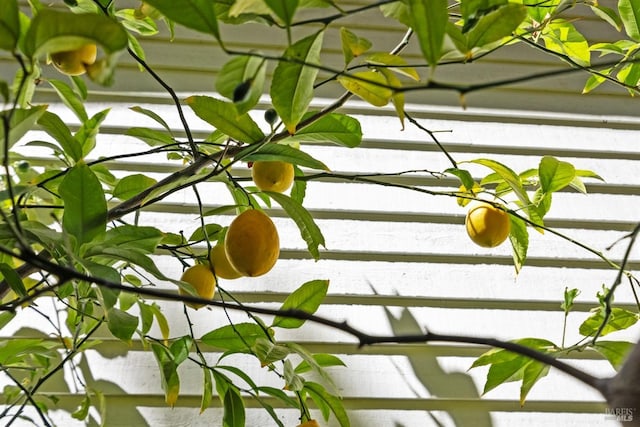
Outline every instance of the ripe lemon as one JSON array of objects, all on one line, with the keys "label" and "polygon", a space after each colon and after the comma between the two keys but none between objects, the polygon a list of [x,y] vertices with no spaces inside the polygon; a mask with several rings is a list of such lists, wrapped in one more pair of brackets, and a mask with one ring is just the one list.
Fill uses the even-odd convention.
[{"label": "ripe lemon", "polygon": [[475,201],[469,204],[469,209],[466,216],[465,223],[467,233],[473,242],[482,247],[492,248],[498,246],[506,240],[510,232],[510,219],[508,213],[487,203]]},{"label": "ripe lemon", "polygon": [[229,226],[224,243],[226,254],[232,266],[241,274],[245,276],[254,277],[265,274],[272,269],[278,259],[280,250],[278,232],[273,222],[264,212],[254,209],[245,211],[236,217]]},{"label": "ripe lemon", "polygon": [[309,420],[303,423],[298,425],[297,427],[320,427],[317,421],[313,419],[311,420]]},{"label": "ripe lemon", "polygon": [[[215,277],[209,266],[202,264],[197,264],[186,269],[182,275],[180,280],[188,283],[193,286],[199,296],[204,299],[212,299],[214,295],[217,282]],[[185,303],[195,309],[201,308],[205,304]],[[181,287],[178,292],[182,295],[188,295]]]},{"label": "ripe lemon", "polygon": [[253,163],[252,170],[252,177],[254,182],[259,189],[265,191],[279,192],[282,193],[290,188],[294,179],[294,168],[292,164],[280,161],[257,161]]},{"label": "ripe lemon", "polygon": [[96,61],[97,53],[97,46],[94,44],[87,44],[77,49],[68,51],[63,51],[50,54],[50,58],[55,68],[65,75],[74,76],[85,74],[87,66],[91,65]]},{"label": "ripe lemon", "polygon": [[218,278],[229,279],[236,279],[243,276],[238,271],[233,268],[226,254],[224,243],[219,243],[212,247],[209,254],[209,261],[213,269],[215,274]]}]

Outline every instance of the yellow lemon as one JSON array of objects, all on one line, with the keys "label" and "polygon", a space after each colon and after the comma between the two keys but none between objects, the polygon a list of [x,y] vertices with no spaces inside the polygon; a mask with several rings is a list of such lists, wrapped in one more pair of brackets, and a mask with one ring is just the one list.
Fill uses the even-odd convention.
[{"label": "yellow lemon", "polygon": [[224,243],[219,243],[212,247],[209,254],[209,261],[217,277],[225,279],[236,279],[243,276],[238,271],[233,268],[226,254]]},{"label": "yellow lemon", "polygon": [[510,232],[510,221],[509,214],[503,210],[495,207],[491,204],[475,201],[469,204],[469,209],[466,216],[465,223],[467,233],[473,242],[480,246],[490,248],[498,246],[506,240]]},{"label": "yellow lemon", "polygon": [[280,161],[257,161],[253,163],[252,170],[252,177],[254,182],[259,189],[265,191],[279,192],[282,193],[290,188],[294,179],[294,168],[292,164]]},{"label": "yellow lemon", "polygon": [[63,51],[50,54],[50,59],[56,69],[62,73],[71,76],[75,76],[85,74],[87,66],[91,65],[96,61],[97,53],[97,46],[94,44],[87,44],[77,49],[68,51]]},{"label": "yellow lemon", "polygon": [[255,209],[249,209],[240,214],[233,220],[228,229],[225,240],[225,251],[231,265],[242,275],[252,277],[260,276],[270,271],[278,259],[280,250],[278,232],[272,220],[262,211]]},{"label": "yellow lemon", "polygon": [[[180,280],[189,283],[196,291],[199,296],[204,299],[212,299],[214,295],[217,282],[215,277],[209,266],[202,264],[197,264],[186,269],[182,275]],[[201,308],[205,304],[185,303],[195,309]],[[182,295],[187,295],[187,293],[180,288],[178,292]]]},{"label": "yellow lemon", "polygon": [[309,420],[303,423],[298,425],[297,427],[320,427],[317,421],[313,419],[311,420]]}]

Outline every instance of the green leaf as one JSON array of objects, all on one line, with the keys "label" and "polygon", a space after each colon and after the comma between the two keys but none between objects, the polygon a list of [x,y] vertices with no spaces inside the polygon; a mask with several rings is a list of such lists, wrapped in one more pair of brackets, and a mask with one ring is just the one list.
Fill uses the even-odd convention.
[{"label": "green leaf", "polygon": [[492,159],[475,159],[468,162],[479,164],[488,167],[498,174],[501,179],[505,181],[514,192],[523,205],[527,206],[531,205],[528,195],[522,184],[520,177],[511,169],[505,165]]},{"label": "green leaf", "polygon": [[457,168],[448,168],[443,172],[451,174],[459,178],[462,185],[468,190],[472,190],[476,185],[473,177],[469,171],[463,169]]},{"label": "green leaf", "polygon": [[512,34],[524,20],[526,16],[526,9],[524,5],[512,3],[508,3],[503,6],[480,17],[476,25],[472,27],[467,34],[468,48],[480,47],[488,45]]},{"label": "green leaf", "polygon": [[223,96],[231,100],[234,100],[234,93],[237,87],[247,82],[250,82],[247,95],[242,101],[234,103],[239,114],[246,113],[257,104],[263,92],[266,72],[266,61],[258,56],[248,55],[238,56],[233,58],[223,66],[216,81],[216,90]]},{"label": "green leaf", "polygon": [[122,310],[112,307],[106,313],[108,329],[117,338],[126,342],[130,342],[131,338],[135,332],[138,325],[138,318]]},{"label": "green leaf", "polygon": [[63,229],[68,233],[76,238],[78,246],[92,240],[105,231],[107,216],[107,205],[102,187],[98,179],[91,169],[83,161],[69,169],[59,186],[59,192],[65,207],[62,220]]},{"label": "green leaf", "polygon": [[202,366],[203,378],[203,388],[201,401],[200,408],[200,415],[211,405],[213,389],[213,383],[211,371],[208,366]]},{"label": "green leaf", "polygon": [[20,37],[21,32],[20,28],[19,9],[17,0],[3,0],[0,4],[0,49],[11,51],[14,50]]},{"label": "green leaf", "polygon": [[162,336],[165,341],[169,338],[170,334],[170,330],[169,323],[157,304],[153,303],[153,304],[149,305],[149,308],[152,312],[155,318],[162,335]]},{"label": "green leaf", "polygon": [[599,4],[595,4],[589,6],[595,15],[599,17],[606,22],[613,26],[617,31],[621,31],[623,24],[622,20],[618,14],[615,10],[608,7],[603,6]]},{"label": "green leaf", "polygon": [[23,297],[27,295],[27,291],[20,275],[9,264],[2,262],[4,263],[0,263],[0,272],[12,291],[16,293],[19,297]]},{"label": "green leaf", "polygon": [[166,347],[153,341],[151,344],[153,352],[160,368],[161,376],[161,381],[162,387],[165,392],[165,402],[172,407],[174,406],[178,398],[180,387],[180,382],[176,364],[173,359],[172,355]]},{"label": "green leaf", "polygon": [[311,353],[302,346],[296,343],[291,342],[286,344],[289,348],[302,358],[306,362],[307,362],[318,377],[322,379],[325,386],[325,390],[337,396],[339,395],[339,388],[338,388],[329,374],[316,360]]},{"label": "green leaf", "polygon": [[195,230],[187,240],[193,242],[195,241],[214,240],[220,237],[222,231],[222,227],[218,224],[205,224],[204,227],[200,227]]},{"label": "green leaf", "polygon": [[288,406],[299,410],[299,405],[298,401],[292,398],[280,389],[272,387],[266,386],[256,387],[256,391],[267,394],[274,397],[284,403]]},{"label": "green leaf", "polygon": [[287,214],[297,225],[301,233],[302,238],[306,242],[309,252],[316,261],[320,256],[318,247],[321,245],[325,248],[325,240],[320,229],[309,212],[300,204],[284,194],[272,192],[264,192],[279,204],[285,210]]},{"label": "green leaf", "polygon": [[151,147],[169,145],[176,143],[172,135],[164,131],[141,127],[131,127],[125,131],[125,135],[134,137],[139,139],[143,141]]},{"label": "green leaf", "polygon": [[242,157],[244,161],[281,161],[308,168],[328,171],[329,169],[325,164],[299,149],[283,144],[266,144],[257,151]]},{"label": "green leaf", "polygon": [[529,239],[529,234],[525,222],[521,219],[511,215],[510,220],[511,224],[509,238],[512,248],[512,253],[516,275],[520,272],[525,263],[528,249]]},{"label": "green leaf", "polygon": [[570,22],[559,19],[555,19],[546,25],[541,36],[546,48],[558,53],[563,54],[567,56],[581,66],[590,66],[590,51],[588,42],[580,32]]},{"label": "green leaf", "polygon": [[122,178],[115,187],[113,191],[113,197],[117,198],[121,200],[126,200],[140,193],[158,182],[154,179],[142,174],[134,174]]},{"label": "green leaf", "polygon": [[258,338],[252,348],[253,353],[260,361],[262,367],[268,366],[277,361],[284,360],[290,353],[289,348],[283,345],[276,344],[265,338]]},{"label": "green leaf", "polygon": [[549,193],[561,190],[572,182],[575,176],[575,169],[573,165],[567,162],[557,160],[556,158],[549,156],[544,156],[539,163],[538,174],[543,192]]},{"label": "green leaf", "polygon": [[60,80],[54,79],[50,79],[46,81],[51,85],[65,105],[74,112],[77,117],[84,123],[88,119],[88,115],[84,106],[84,102],[78,94],[66,83]]},{"label": "green leaf", "polygon": [[148,109],[139,106],[130,107],[130,110],[137,112],[146,116],[150,118],[158,123],[171,135],[171,129],[164,119],[156,113]]},{"label": "green leaf", "polygon": [[599,340],[590,346],[607,359],[616,370],[620,369],[634,345],[633,343],[624,341],[607,341]]},{"label": "green leaf", "polygon": [[265,331],[258,325],[254,323],[239,323],[232,325],[226,325],[211,331],[201,337],[201,341],[208,345],[222,349],[232,351],[247,352],[255,343],[257,339],[265,337]]},{"label": "green leaf", "polygon": [[[343,366],[347,366],[341,359],[334,355],[330,354],[322,353],[312,355],[315,362],[318,366],[324,367]],[[295,372],[298,374],[302,374],[308,372],[312,370],[312,365],[305,360],[302,360],[295,368]]]},{"label": "green leaf", "polygon": [[238,390],[235,386],[230,386],[225,393],[223,403],[224,408],[223,421],[223,427],[240,427],[245,425],[245,409],[243,400]]},{"label": "green leaf", "polygon": [[340,32],[342,49],[345,61],[345,64],[350,63],[353,58],[357,57],[368,51],[373,44],[367,39],[359,37],[347,28],[341,26]]},{"label": "green leaf", "polygon": [[126,224],[110,229],[106,232],[104,239],[100,242],[87,248],[86,256],[103,253],[100,250],[101,247],[114,247],[137,250],[149,254],[153,254],[157,246],[164,236],[164,233],[154,227],[144,226],[138,226]]},{"label": "green leaf", "polygon": [[[638,321],[638,315],[628,310],[620,308],[612,308],[610,316],[607,323],[601,331],[600,336],[604,336],[610,333],[629,328]],[[579,328],[579,333],[584,336],[593,336],[599,329],[604,320],[605,319],[600,309],[594,313],[581,324]]]},{"label": "green leaf", "polygon": [[75,135],[76,140],[79,142],[82,148],[83,157],[85,157],[95,148],[96,140],[99,129],[99,127],[106,117],[110,110],[111,109],[106,109],[97,113],[83,123]]},{"label": "green leaf", "polygon": [[283,22],[286,27],[290,26],[292,22],[295,12],[299,4],[299,0],[264,0],[269,7]]},{"label": "green leaf", "polygon": [[640,41],[640,0],[618,0],[618,10],[627,35],[634,41]]},{"label": "green leaf", "polygon": [[[310,314],[315,313],[325,297],[328,289],[329,284],[329,280],[314,280],[305,283],[287,297],[280,308],[281,311],[292,310],[300,310]],[[276,316],[273,321],[272,327],[291,328],[297,328],[301,326],[305,323],[305,319],[298,319],[279,316]]]},{"label": "green leaf", "polygon": [[9,149],[28,132],[33,129],[35,124],[44,113],[48,106],[46,105],[41,105],[26,109],[17,108],[13,110],[7,110],[0,112],[2,116],[6,117],[10,114],[12,114],[9,124],[9,138],[5,133],[5,126],[0,134],[0,145],[3,147],[8,146]]},{"label": "green leaf", "polygon": [[190,350],[193,344],[193,339],[188,335],[186,335],[172,342],[169,349],[173,357],[174,363],[177,365],[179,365],[187,359],[189,355]]},{"label": "green leaf", "polygon": [[85,395],[77,409],[71,414],[72,418],[80,420],[84,420],[88,417],[91,401],[88,395]]},{"label": "green leaf", "polygon": [[7,311],[5,312],[0,312],[0,330],[6,326],[16,315],[16,312],[11,312]]},{"label": "green leaf", "polygon": [[287,48],[283,56],[285,60],[279,62],[274,71],[270,92],[273,106],[290,134],[294,134],[298,124],[308,108],[314,93],[314,83],[319,69],[312,66],[320,63],[320,55],[323,39],[323,30],[302,39]]},{"label": "green leaf", "polygon": [[234,104],[226,102],[207,96],[191,96],[185,100],[199,118],[211,124],[217,129],[229,136],[239,141],[247,143],[252,143],[260,141],[264,139],[264,134],[258,126],[248,114],[239,114]]},{"label": "green leaf", "polygon": [[393,90],[389,87],[387,79],[382,73],[371,71],[363,71],[354,73],[350,75],[344,75],[338,76],[337,80],[341,83],[344,88],[354,94],[373,105],[379,107],[387,105],[393,96]]},{"label": "green leaf", "polygon": [[310,381],[305,382],[304,389],[319,406],[328,406],[335,416],[337,421],[341,427],[350,427],[350,422],[347,414],[341,399],[327,392],[322,385]]},{"label": "green leaf", "polygon": [[145,2],[157,9],[163,15],[171,20],[188,28],[204,33],[213,35],[222,45],[215,8],[210,0],[145,0]]},{"label": "green leaf", "polygon": [[532,360],[525,368],[523,372],[523,376],[520,394],[520,405],[524,406],[525,401],[528,394],[531,389],[535,383],[548,374],[550,368],[549,365],[536,361]]},{"label": "green leaf", "polygon": [[[351,148],[359,146],[362,141],[362,132],[360,122],[355,118],[339,113],[331,113],[319,119],[297,131],[295,135],[290,136],[286,141],[309,142],[318,142],[323,143],[330,142]],[[305,118],[310,117],[315,113],[308,113]]]},{"label": "green leaf", "polygon": [[82,158],[82,148],[79,143],[72,134],[68,127],[59,116],[46,110],[38,120],[38,125],[40,125],[46,133],[52,137],[59,144],[62,149],[63,153],[76,162]]},{"label": "green leaf", "polygon": [[433,70],[437,64],[441,56],[445,33],[448,20],[448,4],[447,0],[408,0],[409,12],[412,27],[418,39],[422,53],[427,62]]},{"label": "green leaf", "polygon": [[[592,74],[587,80],[581,94],[586,94],[592,91],[606,81],[606,76]],[[602,70],[603,73],[607,75],[610,69],[606,70]]]},{"label": "green leaf", "polygon": [[580,294],[580,290],[576,288],[570,289],[567,287],[565,287],[563,301],[560,308],[564,310],[565,316],[570,312],[573,306],[575,298]]},{"label": "green leaf", "polygon": [[160,271],[153,260],[142,251],[138,249],[134,249],[123,247],[108,247],[104,246],[99,256],[122,261],[136,265],[141,267],[158,279],[163,280],[169,280],[177,284],[178,281],[172,280]]},{"label": "green leaf", "polygon": [[51,53],[76,49],[88,43],[95,43],[100,45],[108,55],[127,48],[128,38],[126,30],[115,20],[102,14],[88,13],[79,14],[47,8],[39,11],[33,19],[25,37],[25,53],[30,57],[36,57],[44,53]]}]

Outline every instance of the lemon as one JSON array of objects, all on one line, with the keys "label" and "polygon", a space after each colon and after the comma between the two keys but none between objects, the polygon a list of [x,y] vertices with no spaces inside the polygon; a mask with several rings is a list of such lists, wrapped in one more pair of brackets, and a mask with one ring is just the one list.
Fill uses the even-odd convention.
[{"label": "lemon", "polygon": [[309,420],[303,423],[298,425],[297,427],[320,427],[317,421],[313,419],[311,420]]},{"label": "lemon", "polygon": [[[212,299],[214,295],[217,282],[215,277],[209,266],[202,264],[197,264],[186,269],[182,275],[180,280],[189,283],[195,290],[198,296],[204,299]],[[201,308],[205,304],[185,303],[191,307],[197,309]],[[181,287],[178,292],[182,295],[189,295]]]},{"label": "lemon", "polygon": [[94,44],[87,44],[77,49],[68,51],[63,51],[50,54],[50,59],[56,69],[62,73],[71,76],[75,76],[85,74],[87,66],[91,65],[96,61],[97,53],[97,46]]},{"label": "lemon", "polygon": [[294,179],[294,169],[292,164],[280,161],[257,161],[253,163],[252,169],[252,177],[254,182],[259,189],[265,191],[269,191],[282,193],[290,188]]},{"label": "lemon", "polygon": [[219,243],[212,247],[209,254],[209,261],[215,274],[218,278],[229,279],[236,279],[243,276],[238,271],[233,268],[226,254],[224,243]]},{"label": "lemon", "polygon": [[225,250],[231,266],[242,275],[252,277],[260,276],[270,271],[278,259],[280,250],[278,232],[272,220],[262,211],[255,209],[249,209],[240,214],[233,220],[228,229],[225,240]]},{"label": "lemon", "polygon": [[475,201],[469,204],[469,209],[466,216],[465,223],[467,233],[473,242],[482,247],[492,248],[498,246],[506,240],[510,232],[510,219],[508,213],[490,204],[483,202]]}]

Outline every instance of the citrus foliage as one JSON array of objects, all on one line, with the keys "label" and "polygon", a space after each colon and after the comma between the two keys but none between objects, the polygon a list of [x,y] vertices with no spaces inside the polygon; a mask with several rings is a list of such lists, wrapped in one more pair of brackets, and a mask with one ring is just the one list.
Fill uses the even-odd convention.
[{"label": "citrus foliage", "polygon": [[[20,11],[17,0],[0,1],[0,49],[14,56],[18,69],[13,81],[1,80],[3,170],[0,271],[2,275],[0,328],[13,321],[15,307],[33,302],[38,296],[54,294],[66,307],[66,324],[60,330],[60,342],[41,340],[3,340],[0,344],[0,366],[5,373],[21,371],[31,385],[26,390],[19,381],[4,390],[4,404],[35,405],[43,421],[53,403],[37,392],[50,375],[87,348],[90,337],[102,325],[126,343],[136,334],[156,358],[168,406],[180,399],[179,365],[193,362],[203,370],[201,412],[210,407],[215,391],[225,409],[225,426],[244,426],[244,399],[250,396],[259,402],[277,425],[283,425],[276,412],[262,397],[271,397],[300,410],[302,426],[319,425],[309,418],[308,401],[312,400],[326,420],[333,415],[341,426],[349,426],[349,417],[326,367],[344,365],[337,356],[311,353],[298,344],[278,342],[277,329],[302,327],[306,320],[299,313],[315,314],[327,293],[329,282],[323,278],[303,284],[282,303],[282,312],[269,323],[253,314],[247,322],[223,325],[198,336],[175,337],[160,307],[146,298],[156,281],[174,284],[174,296],[197,308],[212,301],[218,256],[226,255],[235,271],[251,277],[268,273],[280,253],[276,227],[260,209],[275,201],[296,224],[312,258],[319,259],[326,240],[313,217],[304,207],[305,183],[313,170],[330,174],[330,167],[305,152],[305,145],[324,140],[352,149],[361,145],[362,133],[358,120],[337,111],[340,101],[324,111],[310,108],[320,70],[331,76],[328,84],[337,84],[376,107],[392,103],[403,126],[406,120],[404,93],[441,87],[463,93],[488,87],[485,81],[462,86],[433,80],[434,70],[446,62],[468,62],[509,44],[529,44],[590,73],[583,92],[590,92],[607,80],[636,93],[640,74],[634,57],[640,37],[637,15],[640,5],[634,0],[619,0],[618,11],[592,3],[594,17],[624,31],[625,38],[615,43],[591,43],[568,17],[576,2],[509,0],[447,2],[443,0],[410,0],[373,4],[392,22],[407,26],[425,61],[411,66],[398,50],[375,53],[373,43],[349,28],[340,28],[340,46],[328,46],[325,41],[326,27],[309,26],[303,38],[291,39],[299,10],[319,7],[327,25],[346,12],[332,1],[273,1],[147,0],[135,9],[119,8],[118,2],[102,0],[69,0],[67,10],[55,9],[32,0],[30,10]],[[155,36],[161,23],[172,33],[178,25],[207,35],[231,56],[215,82],[220,97],[192,94],[183,103],[212,128],[206,141],[194,141],[185,122],[186,140],[177,137],[159,114],[135,105],[131,110],[153,120],[159,128],[130,127],[123,132],[147,143],[151,152],[165,151],[181,170],[160,181],[138,173],[117,179],[92,153],[108,108],[90,116],[85,108],[87,89],[84,78],[44,79],[41,72],[48,56],[68,75],[82,74],[98,84],[107,85],[117,76],[118,57],[128,51],[149,71],[139,38]],[[443,171],[460,179],[462,191],[438,195],[503,204],[510,217],[509,234],[517,272],[525,265],[530,230],[543,232],[554,194],[568,186],[585,193],[583,178],[600,178],[565,161],[545,155],[537,166],[519,173],[492,159],[481,158]],[[125,215],[159,201],[178,189],[193,187],[209,179],[225,182],[236,204],[202,214],[202,226],[188,238],[125,219]],[[517,341],[544,353],[557,354],[591,346],[617,367],[631,344],[595,339],[637,323],[637,314],[618,308],[611,309],[604,301],[581,325],[580,334],[594,338],[590,344],[566,348],[543,339],[528,338]],[[507,381],[522,380],[521,401],[549,368],[526,357],[502,350],[493,350],[480,357],[473,366],[490,365],[485,392]],[[226,48],[222,27],[252,22],[280,27],[287,35],[288,45],[279,55],[269,56],[253,50],[238,52]],[[258,189],[237,179],[232,168],[240,162],[280,162],[287,165],[286,185],[267,186],[255,178]],[[251,355],[282,380],[282,389],[261,385],[237,367],[225,363],[227,356],[238,353]],[[49,85],[81,124],[76,130],[45,106],[31,104],[37,83]],[[42,168],[22,162],[11,147],[18,143],[49,148],[56,161]],[[208,215],[235,210],[241,219],[250,216],[268,220],[267,225],[225,225],[205,222]],[[182,280],[166,276],[153,257],[161,250],[174,254],[186,270]],[[85,420],[92,405],[104,415],[104,400],[99,391],[87,388],[86,397],[72,417]],[[74,51],[96,44],[100,53],[66,69],[62,52]],[[345,68],[333,70],[322,66],[321,53],[327,48],[342,49]],[[273,108],[265,113],[268,128],[251,114],[265,91],[269,93]],[[225,352],[216,362],[203,360],[199,347],[203,343]],[[22,139],[37,126],[51,138],[48,142]],[[593,53],[614,58],[607,67],[591,68]],[[562,306],[568,314],[577,292],[568,293]],[[40,281],[29,275],[35,271],[46,273]],[[475,170],[476,165],[491,171],[485,176]],[[161,335],[149,337],[154,326]],[[223,255],[212,252],[224,246]],[[298,177],[289,191],[289,180]]]}]

